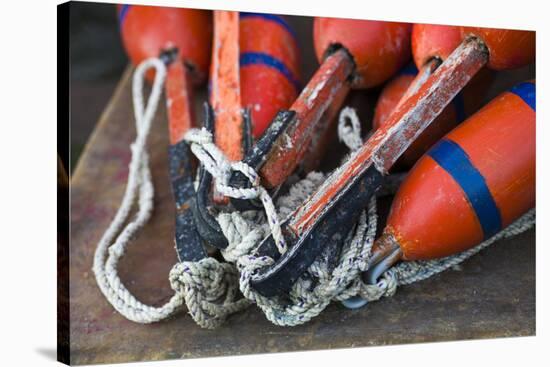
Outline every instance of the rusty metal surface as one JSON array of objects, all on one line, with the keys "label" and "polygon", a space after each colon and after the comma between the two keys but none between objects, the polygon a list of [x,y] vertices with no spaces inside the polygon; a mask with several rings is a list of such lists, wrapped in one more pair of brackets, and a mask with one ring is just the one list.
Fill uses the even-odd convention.
[{"label": "rusty metal surface", "polygon": [[[535,334],[535,234],[533,230],[509,240],[501,241],[465,263],[461,271],[449,271],[423,282],[400,288],[395,296],[369,305],[363,309],[351,311],[338,304],[331,305],[317,318],[305,325],[292,328],[277,327],[268,322],[260,311],[253,307],[230,318],[224,326],[215,331],[203,330],[184,312],[167,321],[150,325],[134,324],[116,313],[103,297],[96,285],[91,269],[94,248],[113,217],[122,197],[127,176],[130,153],[128,145],[135,137],[131,100],[130,75],[127,71],[87,146],[71,182],[70,300],[71,362],[75,364],[148,360],[335,348],[404,343],[527,335]],[[130,247],[126,257],[121,262],[121,277],[131,291],[142,301],[156,305],[166,302],[172,294],[168,281],[168,272],[177,259],[173,244],[174,208],[170,191],[167,161],[168,137],[165,109],[161,106],[149,139],[150,158],[155,188],[155,210],[151,221]]]}]

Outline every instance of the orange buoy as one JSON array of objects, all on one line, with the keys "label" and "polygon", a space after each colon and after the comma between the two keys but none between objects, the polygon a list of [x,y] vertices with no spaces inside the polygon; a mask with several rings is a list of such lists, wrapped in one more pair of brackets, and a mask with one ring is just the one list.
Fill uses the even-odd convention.
[{"label": "orange buoy", "polygon": [[535,32],[531,31],[507,30],[476,27],[461,27],[461,34],[464,39],[473,37],[482,40],[489,53],[488,67],[495,70],[505,70],[517,68],[528,64],[535,61],[535,51],[536,45]]},{"label": "orange buoy", "polygon": [[272,14],[252,13],[241,12],[239,16],[240,28],[239,42],[240,46],[240,67],[241,101],[243,107],[250,109],[253,137],[258,138],[264,132],[279,110],[288,109],[300,92],[300,60],[298,47],[294,32],[284,17]]},{"label": "orange buoy", "polygon": [[159,56],[163,51],[174,48],[178,49],[179,55],[192,72],[191,74],[194,84],[199,84],[205,81],[209,70],[212,32],[211,12],[203,10],[152,6],[122,5],[119,9],[119,23],[123,44],[130,59],[135,66],[147,58]]},{"label": "orange buoy", "polygon": [[446,59],[452,53],[462,40],[461,31],[459,27],[442,25],[424,24],[414,24],[412,29],[411,40],[411,46],[413,55],[413,59],[418,69],[421,69],[434,59],[439,59],[440,62]]},{"label": "orange buoy", "polygon": [[[452,101],[439,115],[429,127],[422,132],[396,162],[395,169],[410,169],[419,158],[437,141],[467,117],[480,108],[484,97],[493,78],[493,72],[488,69],[483,69],[480,73],[474,77],[462,91],[458,93]],[[418,72],[414,65],[409,65],[403,69],[385,85],[379,96],[376,106],[372,125],[374,130],[384,125],[391,112],[395,109],[416,78]]]},{"label": "orange buoy", "polygon": [[466,250],[489,238],[507,226],[535,205],[535,133],[536,129],[535,82],[530,81],[519,84],[496,98],[443,138],[419,160],[401,186],[394,199],[386,226],[381,237],[376,241],[373,250],[373,258],[368,278],[372,282],[396,260],[423,260],[444,257]]},{"label": "orange buoy", "polygon": [[327,54],[334,51],[334,47],[343,47],[350,53],[355,64],[353,86],[357,88],[370,88],[381,84],[399,70],[410,57],[410,41],[411,25],[406,23],[384,22],[363,20],[328,18],[319,17],[314,19],[314,44],[317,57],[320,62],[326,58]]}]

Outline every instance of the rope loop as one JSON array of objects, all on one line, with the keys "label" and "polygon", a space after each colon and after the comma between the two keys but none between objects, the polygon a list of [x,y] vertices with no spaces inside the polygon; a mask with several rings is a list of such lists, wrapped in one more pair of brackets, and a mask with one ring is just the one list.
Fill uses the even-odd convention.
[{"label": "rope loop", "polygon": [[[253,168],[241,161],[237,162],[230,162],[223,153],[213,142],[213,137],[210,132],[203,128],[201,129],[192,129],[187,132],[184,138],[187,142],[191,144],[191,150],[197,158],[204,166],[207,171],[212,175],[215,180],[215,186],[218,191],[225,196],[233,198],[246,200],[259,199],[262,203],[273,238],[280,254],[284,254],[287,250],[287,246],[283,236],[280,224],[274,204],[267,190],[261,186],[259,176]],[[244,188],[229,186],[229,180],[233,171],[242,172],[252,185],[252,188]]]}]

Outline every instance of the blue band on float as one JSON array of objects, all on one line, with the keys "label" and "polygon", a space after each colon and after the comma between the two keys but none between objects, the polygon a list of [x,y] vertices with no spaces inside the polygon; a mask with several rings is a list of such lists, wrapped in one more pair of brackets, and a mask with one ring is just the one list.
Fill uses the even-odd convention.
[{"label": "blue band on float", "polygon": [[249,65],[264,65],[275,69],[285,76],[285,77],[295,88],[297,93],[299,93],[301,88],[300,82],[295,78],[290,70],[286,66],[283,62],[276,58],[270,55],[264,53],[258,52],[244,52],[240,54],[239,66],[242,67]]},{"label": "blue band on float", "polygon": [[124,20],[128,10],[129,10],[130,6],[131,5],[125,4],[123,6],[122,4],[119,14],[119,24],[121,27]]},{"label": "blue band on float", "polygon": [[447,139],[443,139],[432,148],[428,153],[455,181],[462,189],[476,214],[484,235],[485,240],[500,231],[502,226],[502,221],[500,212],[484,178],[475,166],[471,162],[467,153],[456,143]]},{"label": "blue band on float", "polygon": [[296,34],[294,31],[286,21],[285,19],[279,16],[272,14],[258,13],[244,12],[240,12],[238,17],[242,19],[255,17],[257,18],[261,18],[270,21],[272,21],[282,26],[289,33],[295,38],[296,38]]},{"label": "blue band on float", "polygon": [[534,83],[528,82],[524,82],[517,85],[510,89],[510,92],[517,95],[532,109],[536,112],[536,87]]}]

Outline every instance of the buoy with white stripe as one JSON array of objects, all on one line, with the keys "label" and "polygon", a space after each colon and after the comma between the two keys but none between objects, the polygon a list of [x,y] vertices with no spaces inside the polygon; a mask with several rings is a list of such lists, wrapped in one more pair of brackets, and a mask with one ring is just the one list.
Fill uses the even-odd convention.
[{"label": "buoy with white stripe", "polygon": [[380,275],[399,260],[426,260],[449,256],[471,248],[494,235],[535,206],[535,134],[536,130],[535,81],[528,81],[517,85],[510,90],[501,94],[475,114],[444,137],[418,161],[402,184],[394,199],[386,226],[380,238],[375,242],[370,266],[366,276],[367,283],[375,284]]}]

